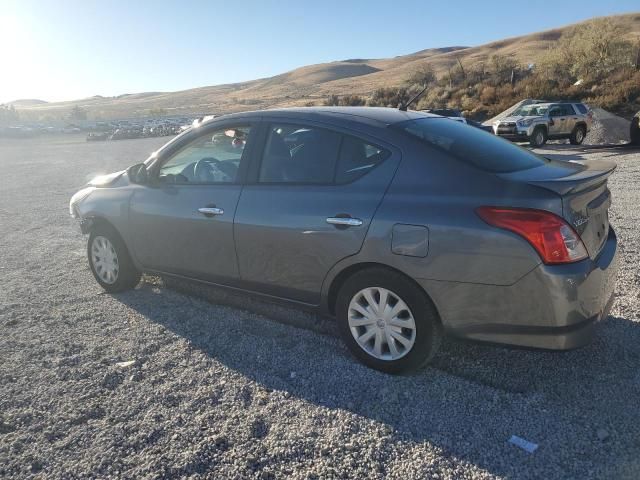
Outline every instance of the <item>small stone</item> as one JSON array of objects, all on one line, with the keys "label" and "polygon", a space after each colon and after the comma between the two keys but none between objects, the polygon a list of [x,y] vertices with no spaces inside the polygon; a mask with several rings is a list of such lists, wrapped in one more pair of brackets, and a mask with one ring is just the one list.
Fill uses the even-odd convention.
[{"label": "small stone", "polygon": [[290,378],[292,379],[296,378],[297,375],[295,371],[292,371],[290,374]]},{"label": "small stone", "polygon": [[132,360],[128,361],[120,362],[116,363],[116,366],[120,368],[127,368],[135,364],[135,360]]},{"label": "small stone", "polygon": [[597,430],[597,436],[600,441],[604,441],[608,439],[610,435],[609,435],[608,431],[602,428],[601,428]]}]

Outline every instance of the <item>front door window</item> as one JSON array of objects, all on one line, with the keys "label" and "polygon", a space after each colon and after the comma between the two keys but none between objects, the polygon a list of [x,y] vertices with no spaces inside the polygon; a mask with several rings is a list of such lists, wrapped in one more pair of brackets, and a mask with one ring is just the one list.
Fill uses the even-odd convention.
[{"label": "front door window", "polygon": [[179,184],[203,184],[236,183],[238,179],[239,166],[248,140],[251,133],[251,126],[239,126],[237,127],[226,127],[203,135],[197,138],[173,155],[159,170],[159,179],[162,183]]}]

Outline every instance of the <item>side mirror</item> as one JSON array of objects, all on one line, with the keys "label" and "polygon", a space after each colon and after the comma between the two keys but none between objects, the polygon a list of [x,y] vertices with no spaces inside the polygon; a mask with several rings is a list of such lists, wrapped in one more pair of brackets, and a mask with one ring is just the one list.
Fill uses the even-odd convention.
[{"label": "side mirror", "polygon": [[127,173],[130,181],[137,184],[145,185],[149,183],[149,176],[148,172],[144,163],[140,163],[132,166],[127,169]]}]

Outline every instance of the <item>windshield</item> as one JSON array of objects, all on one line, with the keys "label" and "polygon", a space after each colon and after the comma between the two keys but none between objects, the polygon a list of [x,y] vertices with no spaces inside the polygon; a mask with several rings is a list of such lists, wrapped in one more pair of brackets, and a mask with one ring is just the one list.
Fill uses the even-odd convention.
[{"label": "windshield", "polygon": [[406,121],[395,124],[391,126],[423,141],[430,146],[445,152],[464,162],[490,172],[503,173],[525,170],[546,164],[550,161],[508,141],[474,127],[460,123],[434,117]]},{"label": "windshield", "polygon": [[548,110],[549,106],[547,105],[541,106],[543,105],[527,105],[522,107],[521,107],[514,112],[511,116],[540,116],[545,114]]}]

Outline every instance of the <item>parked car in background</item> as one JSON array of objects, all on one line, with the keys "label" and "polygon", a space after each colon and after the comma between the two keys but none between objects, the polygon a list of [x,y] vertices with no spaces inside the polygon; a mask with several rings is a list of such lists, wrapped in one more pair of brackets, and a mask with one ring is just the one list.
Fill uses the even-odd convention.
[{"label": "parked car in background", "polygon": [[571,144],[578,145],[582,143],[591,127],[593,115],[591,110],[587,105],[577,102],[556,102],[552,103],[539,103],[526,105],[519,108],[508,117],[495,121],[493,125],[493,130],[496,135],[515,141],[528,141],[531,146],[538,147],[543,145],[550,139],[569,139]]},{"label": "parked car in background", "polygon": [[435,355],[443,331],[469,339],[560,350],[582,346],[590,340],[596,322],[607,315],[612,302],[617,266],[617,240],[608,215],[611,199],[606,180],[616,167],[612,162],[565,162],[546,159],[467,125],[425,113],[366,107],[323,107],[245,112],[204,121],[166,144],[143,163],[94,180],[71,198],[69,209],[88,237],[87,260],[95,279],[108,293],[134,288],[144,272],[187,278],[317,310],[336,317],[342,338],[353,354],[367,365],[390,373],[419,368]]},{"label": "parked car in background", "polygon": [[456,109],[451,109],[447,108],[445,109],[429,109],[423,110],[424,112],[445,117],[462,123],[467,123],[467,121],[460,111]]},{"label": "parked car in background", "polygon": [[109,137],[109,133],[107,132],[91,132],[87,134],[86,141],[104,141],[108,139]]},{"label": "parked car in background", "polygon": [[472,126],[487,132],[493,133],[493,130],[491,126],[484,125],[479,122],[465,118],[459,110],[455,109],[429,109],[425,110],[422,110],[426,113],[430,113],[436,115],[442,116],[461,123],[465,123]]},{"label": "parked car in background", "polygon": [[640,110],[632,119],[630,129],[630,141],[632,145],[636,145],[640,146]]},{"label": "parked car in background", "polygon": [[468,119],[467,118],[466,123],[469,125],[482,130],[486,132],[494,134],[493,133],[493,129],[491,125],[484,125],[483,123]]}]

